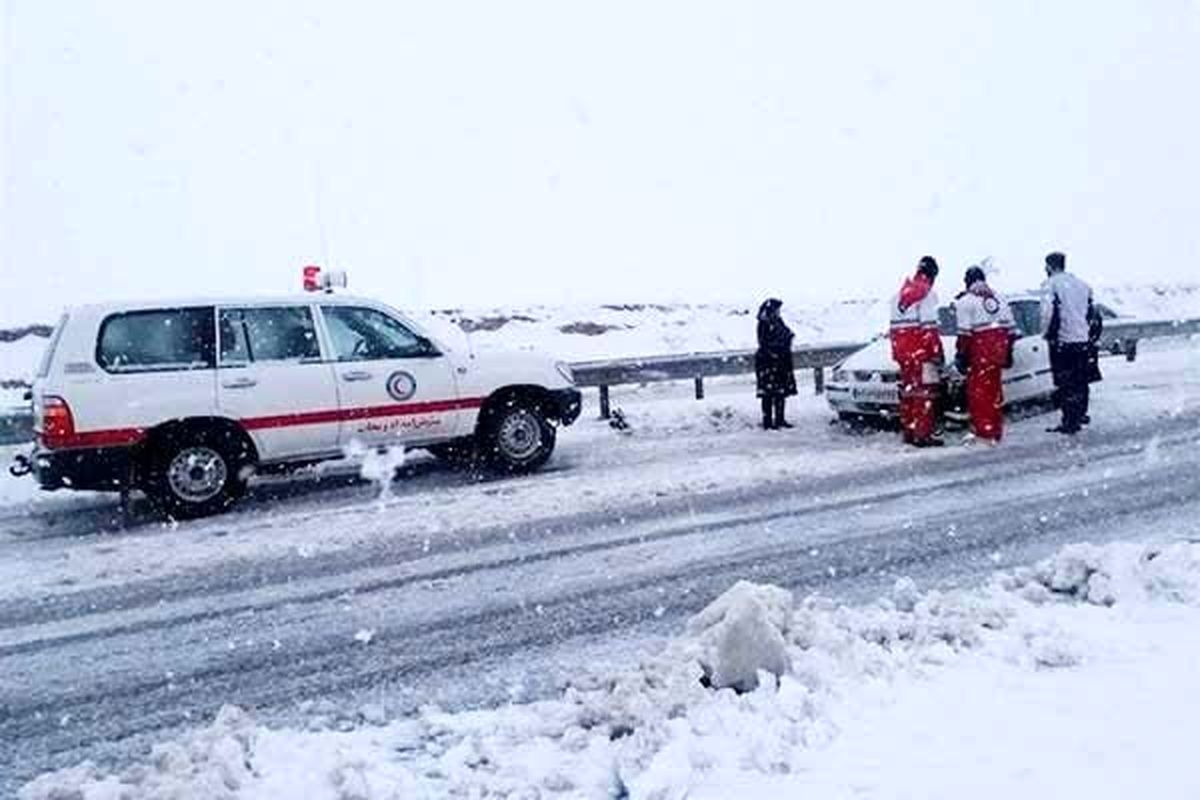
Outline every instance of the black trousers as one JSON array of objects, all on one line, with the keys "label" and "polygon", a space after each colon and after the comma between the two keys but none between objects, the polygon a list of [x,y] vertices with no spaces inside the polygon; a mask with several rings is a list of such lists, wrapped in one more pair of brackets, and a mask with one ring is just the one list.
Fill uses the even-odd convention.
[{"label": "black trousers", "polygon": [[1062,415],[1061,427],[1069,431],[1078,431],[1082,426],[1084,418],[1088,415],[1090,395],[1089,386],[1090,380],[1089,347],[1088,343],[1068,343],[1052,345],[1051,362]]},{"label": "black trousers", "polygon": [[776,429],[786,422],[785,416],[786,396],[782,394],[762,395],[761,400],[763,419],[763,428],[768,429]]}]

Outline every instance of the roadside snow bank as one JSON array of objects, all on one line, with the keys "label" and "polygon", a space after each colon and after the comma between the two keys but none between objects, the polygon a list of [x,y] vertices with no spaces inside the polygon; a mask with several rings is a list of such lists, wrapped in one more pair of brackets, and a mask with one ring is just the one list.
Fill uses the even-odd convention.
[{"label": "roadside snow bank", "polygon": [[[246,798],[545,797],[580,798],[791,797],[800,786],[818,789],[814,796],[949,796],[980,781],[973,769],[1000,765],[1027,782],[1038,777],[1030,765],[1050,763],[1057,788],[1074,786],[1071,771],[1123,764],[1177,736],[1175,729],[1145,724],[1134,742],[1093,721],[1106,705],[1091,682],[1117,668],[1148,675],[1165,666],[1176,682],[1139,686],[1135,708],[1195,714],[1200,687],[1200,647],[1194,634],[1200,619],[1200,544],[1181,542],[1159,545],[1072,546],[1034,567],[996,576],[988,586],[972,591],[919,593],[910,581],[899,581],[890,597],[852,609],[812,596],[795,607],[787,591],[741,582],[691,620],[686,634],[637,668],[614,678],[583,676],[557,700],[455,715],[428,708],[412,719],[347,732],[274,730],[255,725],[237,709],[223,709],[214,724],[178,742],[156,748],[144,764],[112,777],[88,765],[43,776],[23,789],[24,800],[178,797]],[[1155,777],[1156,796],[1184,796],[1188,761],[1180,758],[1176,776],[1169,761]],[[904,794],[887,780],[918,779],[913,764],[940,771],[935,792]],[[960,709],[974,706],[992,728],[972,732]],[[1121,796],[1093,776],[1086,782],[1095,797]],[[1049,680],[1058,681],[1052,698],[1030,690]],[[1057,763],[1055,747],[1089,755]],[[1038,733],[1063,728],[1072,734],[1061,741]],[[1132,687],[1107,684],[1101,691],[1120,696]],[[996,737],[1016,750],[992,749]]]}]

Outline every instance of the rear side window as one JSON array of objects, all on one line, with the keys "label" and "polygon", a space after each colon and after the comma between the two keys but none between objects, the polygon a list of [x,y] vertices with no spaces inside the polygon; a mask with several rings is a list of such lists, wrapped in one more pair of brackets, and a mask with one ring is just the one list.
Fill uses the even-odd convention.
[{"label": "rear side window", "polygon": [[48,376],[50,371],[57,348],[62,336],[68,320],[68,315],[64,314],[60,319],[53,331],[51,337],[43,354],[37,373],[37,378],[44,378]]},{"label": "rear side window", "polygon": [[321,357],[320,349],[311,308],[303,306],[222,309],[220,313],[220,362],[222,366],[240,366],[253,362],[276,361],[318,361]]},{"label": "rear side window", "polygon": [[146,310],[109,316],[101,325],[97,347],[97,361],[105,371],[116,373],[149,372],[214,368],[214,309],[210,307]]}]

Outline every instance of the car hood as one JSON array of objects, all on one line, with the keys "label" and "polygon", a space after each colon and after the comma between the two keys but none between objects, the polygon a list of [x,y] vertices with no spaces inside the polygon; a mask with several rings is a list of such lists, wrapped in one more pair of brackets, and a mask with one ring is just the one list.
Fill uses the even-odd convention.
[{"label": "car hood", "polygon": [[[865,347],[854,353],[844,360],[836,369],[843,370],[869,372],[899,372],[899,366],[892,356],[891,341],[887,336],[881,336]],[[952,353],[954,346],[954,338],[942,336],[944,352]]]},{"label": "car hood", "polygon": [[525,384],[540,386],[549,389],[567,388],[571,385],[558,370],[557,365],[563,363],[543,352],[488,347],[480,349],[472,354],[456,354],[460,377],[460,383],[474,391],[489,391],[499,386]]}]

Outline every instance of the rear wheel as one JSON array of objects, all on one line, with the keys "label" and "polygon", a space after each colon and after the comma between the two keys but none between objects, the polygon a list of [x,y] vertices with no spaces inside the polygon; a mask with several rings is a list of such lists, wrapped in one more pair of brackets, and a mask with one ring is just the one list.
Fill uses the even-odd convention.
[{"label": "rear wheel", "polygon": [[511,400],[489,413],[483,427],[481,441],[483,453],[495,467],[505,472],[515,473],[532,471],[544,465],[553,453],[556,441],[556,429],[538,405],[520,400]]},{"label": "rear wheel", "polygon": [[147,457],[144,487],[154,505],[172,519],[190,519],[219,513],[230,507],[245,491],[249,460],[236,438],[223,431],[197,429],[175,431],[163,435],[153,443]]}]

